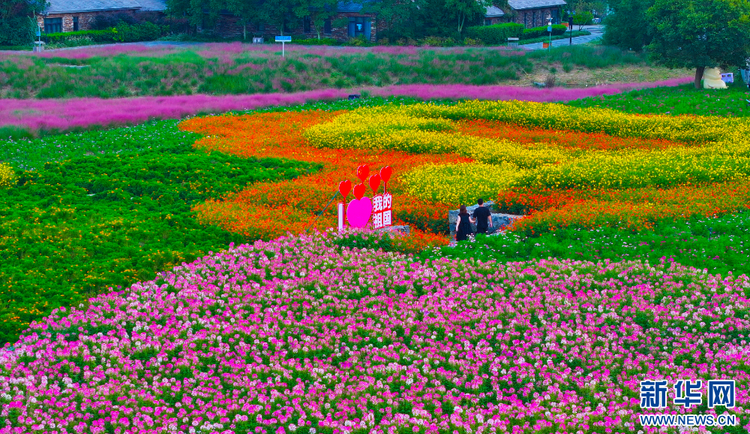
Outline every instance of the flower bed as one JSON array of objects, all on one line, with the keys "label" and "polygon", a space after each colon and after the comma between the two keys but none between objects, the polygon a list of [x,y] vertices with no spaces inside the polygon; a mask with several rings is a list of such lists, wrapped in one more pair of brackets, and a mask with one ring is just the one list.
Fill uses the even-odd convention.
[{"label": "flower bed", "polygon": [[439,99],[488,99],[505,100],[518,99],[543,102],[568,101],[588,96],[614,94],[640,88],[658,86],[672,86],[687,80],[670,80],[662,82],[610,85],[579,89],[556,88],[552,89],[539,89],[508,86],[475,86],[459,84],[435,85],[397,85],[375,88],[367,86],[351,89],[328,89],[300,92],[218,96],[204,95],[145,97],[108,99],[102,98],[72,98],[63,100],[5,99],[0,107],[0,138],[8,137],[2,130],[12,126],[23,128],[33,133],[48,131],[64,131],[83,128],[116,126],[140,123],[152,119],[173,119],[201,113],[254,109],[264,107],[300,104],[310,101],[321,101],[342,99],[353,93],[367,92],[371,95],[384,97],[397,96],[416,98],[424,100]]},{"label": "flower bed", "polygon": [[[3,432],[162,432],[344,433],[593,432],[634,432],[640,429],[639,380],[655,378],[734,379],[737,387],[737,414],[741,427],[750,428],[746,413],[750,355],[741,340],[750,328],[750,282],[747,277],[719,277],[667,264],[577,262],[549,260],[505,264],[442,260],[419,262],[398,254],[338,247],[347,240],[313,235],[238,246],[181,266],[119,294],[104,295],[92,300],[86,309],[61,309],[31,327],[14,347],[0,351],[0,406],[7,421]],[[687,412],[671,402],[665,413]]]},{"label": "flower bed", "polygon": [[[552,203],[544,208],[530,208],[525,211],[537,213],[515,224],[513,228],[531,234],[568,226],[592,228],[602,225],[629,228],[647,227],[659,219],[732,212],[747,207],[748,195],[742,187],[750,175],[750,142],[746,138],[750,132],[746,123],[736,119],[631,115],[604,109],[579,109],[556,104],[542,104],[516,101],[504,102],[469,101],[451,105],[422,104],[358,109],[308,129],[304,134],[314,146],[362,149],[399,149],[411,152],[438,154],[452,152],[474,159],[475,163],[451,163],[418,167],[402,177],[406,192],[416,197],[453,203],[472,203],[476,197],[503,197],[503,211],[519,208],[513,199],[526,195],[565,195],[570,189],[577,198],[557,208],[553,198],[545,201]],[[648,199],[656,188],[667,190],[660,195],[670,200]],[[538,132],[540,127],[555,129],[565,127],[576,132]],[[507,134],[510,125],[521,125],[514,134]],[[552,141],[534,143],[529,136]],[[523,139],[519,141],[507,140],[509,136]],[[588,142],[576,143],[581,136]],[[554,140],[562,135],[561,145]],[[602,201],[595,197],[609,195]],[[624,188],[632,192],[619,194]]]}]

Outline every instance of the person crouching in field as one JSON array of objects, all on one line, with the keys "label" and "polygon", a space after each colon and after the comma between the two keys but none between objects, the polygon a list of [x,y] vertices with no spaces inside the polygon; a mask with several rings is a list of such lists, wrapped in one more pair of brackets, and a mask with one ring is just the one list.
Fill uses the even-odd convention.
[{"label": "person crouching in field", "polygon": [[459,241],[467,240],[468,236],[473,234],[471,223],[471,217],[468,213],[467,209],[465,205],[461,205],[456,225],[456,240]]},{"label": "person crouching in field", "polygon": [[488,208],[483,205],[484,202],[482,198],[479,198],[477,202],[479,206],[474,211],[472,215],[471,223],[476,223],[477,227],[477,233],[487,234],[488,230],[488,226],[493,227],[491,212]]}]

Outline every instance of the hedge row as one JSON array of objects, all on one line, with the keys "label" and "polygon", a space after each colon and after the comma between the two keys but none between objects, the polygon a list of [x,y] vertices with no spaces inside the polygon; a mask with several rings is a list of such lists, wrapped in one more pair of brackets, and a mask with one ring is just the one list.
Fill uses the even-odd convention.
[{"label": "hedge row", "polygon": [[[549,32],[547,30],[547,26],[541,26],[523,30],[523,34],[520,39],[530,39],[549,35]],[[552,36],[563,35],[568,29],[565,25],[552,25]]]},{"label": "hedge row", "polygon": [[[479,40],[488,45],[495,45],[504,44],[512,37],[516,37],[523,40],[535,38],[548,35],[547,26],[536,27],[528,29],[524,29],[524,25],[516,23],[504,23],[487,26],[477,26],[467,28],[467,37]],[[566,25],[552,25],[552,36],[564,34],[567,30]]]},{"label": "hedge row", "polygon": [[116,27],[104,30],[91,30],[68,32],[44,34],[42,39],[49,44],[64,44],[67,42],[82,38],[90,38],[92,42],[101,43],[126,42],[137,42],[154,40],[169,32],[169,26],[160,26],[149,22],[145,22],[138,24],[128,24],[124,22],[120,22]]},{"label": "hedge row", "polygon": [[467,37],[479,40],[488,45],[492,45],[505,44],[510,37],[516,37],[521,38],[524,31],[524,27],[522,24],[512,23],[504,23],[487,26],[479,26],[467,28]]}]

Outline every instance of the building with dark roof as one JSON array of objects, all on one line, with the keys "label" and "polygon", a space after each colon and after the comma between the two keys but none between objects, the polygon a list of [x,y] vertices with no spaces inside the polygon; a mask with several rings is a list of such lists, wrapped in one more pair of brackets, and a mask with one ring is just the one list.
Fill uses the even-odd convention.
[{"label": "building with dark roof", "polygon": [[488,7],[485,16],[484,24],[487,25],[505,22],[514,22],[522,24],[527,28],[542,26],[547,24],[550,17],[552,20],[553,24],[560,24],[562,15],[562,7],[566,5],[565,0],[508,0],[508,13],[495,6]]},{"label": "building with dark roof", "polygon": [[92,22],[97,15],[129,14],[133,15],[141,13],[163,13],[166,9],[166,0],[48,0],[49,7],[36,18],[45,33],[53,33],[84,30],[88,30]]}]

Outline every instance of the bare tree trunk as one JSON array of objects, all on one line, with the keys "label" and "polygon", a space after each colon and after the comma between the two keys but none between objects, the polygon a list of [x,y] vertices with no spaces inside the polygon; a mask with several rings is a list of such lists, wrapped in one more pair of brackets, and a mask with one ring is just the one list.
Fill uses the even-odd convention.
[{"label": "bare tree trunk", "polygon": [[243,40],[246,40],[247,38],[247,24],[245,21],[243,24]]},{"label": "bare tree trunk", "polygon": [[704,73],[705,67],[697,67],[696,70],[694,80],[694,85],[696,89],[700,89],[701,87],[701,81]]}]

